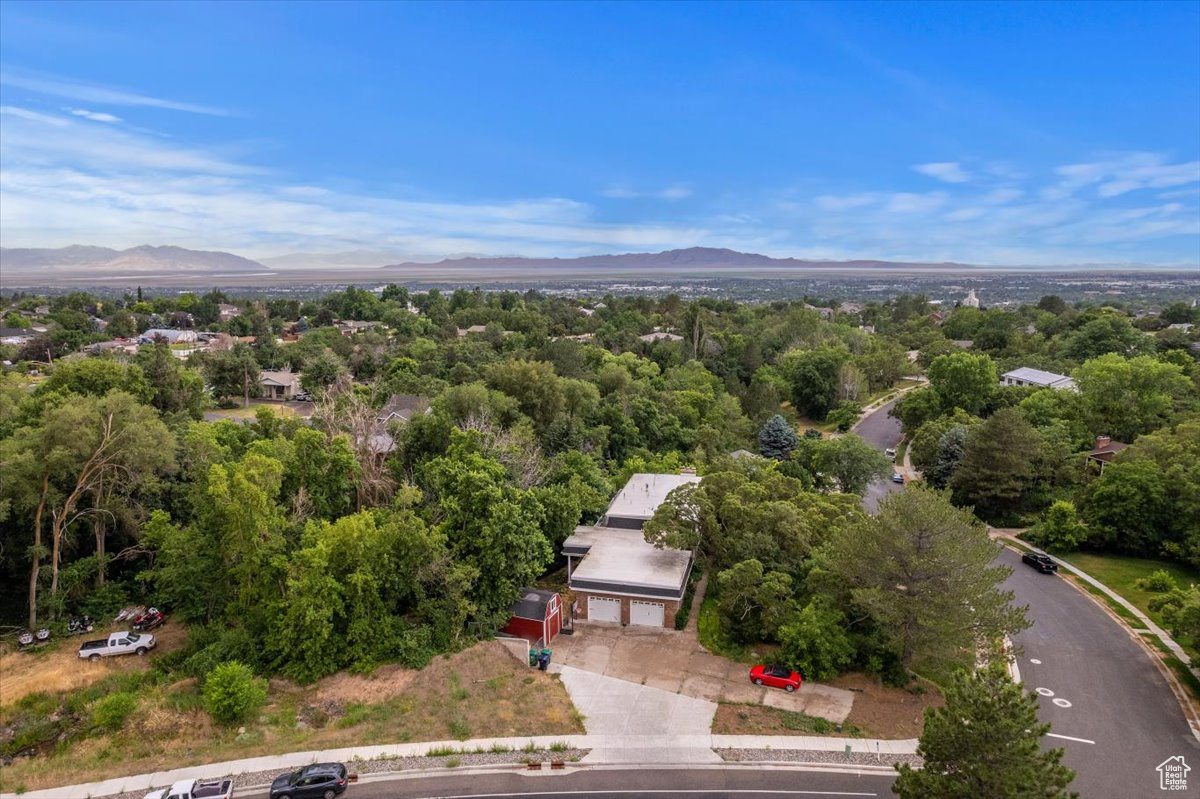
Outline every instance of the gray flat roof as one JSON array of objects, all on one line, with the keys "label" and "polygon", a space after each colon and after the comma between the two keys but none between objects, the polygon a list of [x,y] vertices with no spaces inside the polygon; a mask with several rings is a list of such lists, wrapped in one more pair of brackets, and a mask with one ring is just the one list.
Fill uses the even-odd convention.
[{"label": "gray flat roof", "polygon": [[652,474],[640,473],[632,475],[626,484],[610,504],[606,512],[606,516],[646,520],[650,519],[659,505],[663,503],[671,491],[680,486],[700,482],[701,478],[694,474]]},{"label": "gray flat roof", "polygon": [[682,592],[687,576],[691,558],[690,552],[673,549],[657,549],[645,542],[642,531],[616,528],[591,527],[578,529],[564,544],[564,551],[573,543],[588,543],[587,554],[573,570],[570,582],[571,588],[610,586],[633,593],[675,596]]},{"label": "gray flat roof", "polygon": [[1002,377],[1019,380],[1043,386],[1074,385],[1074,381],[1068,376],[1028,367],[1022,367],[1005,373]]}]

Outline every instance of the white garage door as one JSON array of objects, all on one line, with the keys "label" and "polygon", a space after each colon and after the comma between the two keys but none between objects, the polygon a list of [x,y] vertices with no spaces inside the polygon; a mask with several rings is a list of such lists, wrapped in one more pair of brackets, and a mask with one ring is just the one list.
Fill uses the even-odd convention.
[{"label": "white garage door", "polygon": [[588,620],[606,622],[621,622],[621,605],[620,600],[602,597],[588,596]]},{"label": "white garage door", "polygon": [[664,627],[664,603],[647,602],[632,600],[631,605],[630,622],[633,625],[659,627]]}]

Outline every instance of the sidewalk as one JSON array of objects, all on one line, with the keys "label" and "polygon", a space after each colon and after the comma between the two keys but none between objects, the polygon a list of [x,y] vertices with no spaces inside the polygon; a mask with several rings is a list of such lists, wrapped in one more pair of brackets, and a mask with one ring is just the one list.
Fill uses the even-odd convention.
[{"label": "sidewalk", "polygon": [[[313,762],[337,761],[350,763],[356,759],[421,756],[436,748],[453,748],[469,751],[503,745],[517,751],[531,743],[544,750],[557,743],[591,751],[584,763],[646,764],[644,753],[650,751],[675,753],[680,757],[670,762],[687,763],[690,756],[706,751],[717,761],[712,749],[763,749],[832,752],[842,752],[849,746],[854,753],[893,755],[915,753],[917,740],[894,741],[827,737],[714,735],[704,734],[684,736],[665,734],[632,736],[604,735],[585,735],[438,741],[290,753],[283,755],[266,756],[113,779],[100,782],[20,793],[21,799],[62,799],[66,797],[100,797],[128,791],[140,792],[169,785],[175,781],[277,770],[282,773]],[[0,799],[16,799],[17,794],[3,793]]]}]

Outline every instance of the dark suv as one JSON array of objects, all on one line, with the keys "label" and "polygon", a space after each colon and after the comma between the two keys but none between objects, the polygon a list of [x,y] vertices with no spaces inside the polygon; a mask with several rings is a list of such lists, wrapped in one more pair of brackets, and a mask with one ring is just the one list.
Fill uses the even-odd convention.
[{"label": "dark suv", "polygon": [[1054,560],[1047,555],[1039,553],[1026,552],[1022,556],[1022,562],[1045,574],[1057,573],[1058,567]]},{"label": "dark suv", "polygon": [[332,799],[345,791],[347,786],[347,771],[345,765],[340,763],[319,763],[306,766],[298,771],[282,775],[274,780],[270,790],[270,799]]}]

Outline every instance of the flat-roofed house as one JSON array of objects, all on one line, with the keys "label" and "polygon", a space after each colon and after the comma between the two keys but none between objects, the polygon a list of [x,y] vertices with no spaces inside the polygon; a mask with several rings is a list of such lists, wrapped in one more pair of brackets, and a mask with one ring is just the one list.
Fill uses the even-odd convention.
[{"label": "flat-roofed house", "polygon": [[598,525],[582,525],[563,543],[563,553],[568,557],[568,583],[576,598],[572,617],[582,621],[618,623],[625,625],[660,627],[672,627],[686,588],[692,565],[692,553],[670,548],[658,549],[644,540],[642,529],[671,491],[682,486],[700,483],[700,478],[693,473],[678,474],[634,474],[611,503]]},{"label": "flat-roofed house", "polygon": [[1022,367],[1005,373],[1001,377],[1001,384],[1007,386],[1023,386],[1044,387],[1069,390],[1075,390],[1076,386],[1075,381],[1068,376],[1027,367]]}]

